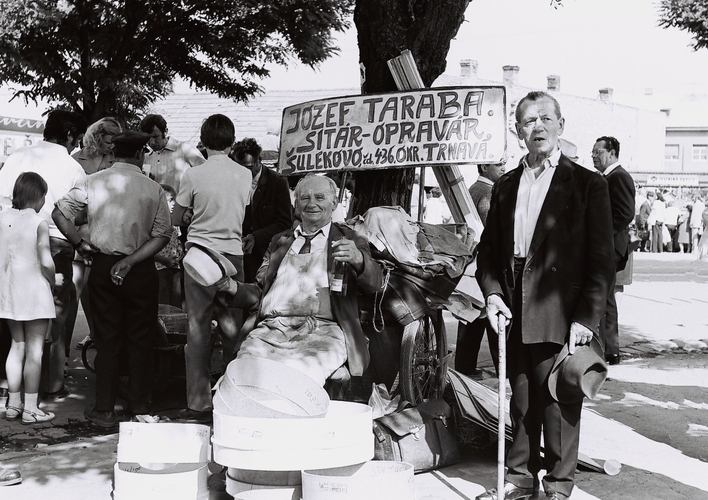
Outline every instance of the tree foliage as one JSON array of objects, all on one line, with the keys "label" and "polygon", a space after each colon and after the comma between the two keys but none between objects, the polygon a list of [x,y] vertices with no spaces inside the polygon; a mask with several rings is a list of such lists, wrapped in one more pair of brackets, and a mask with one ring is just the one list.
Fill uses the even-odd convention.
[{"label": "tree foliage", "polygon": [[106,114],[132,118],[153,101],[171,91],[173,79],[179,75],[199,89],[211,91],[223,97],[244,100],[261,90],[256,80],[268,76],[267,63],[285,64],[294,56],[307,65],[314,66],[336,52],[331,31],[346,29],[354,0],[0,0],[0,84],[8,83],[19,86],[14,95],[29,100],[44,99],[83,113],[91,122]]},{"label": "tree foliage", "polygon": [[666,28],[674,27],[684,31],[688,31],[693,37],[692,47],[696,50],[703,48],[708,48],[708,2],[705,0],[661,0],[659,7],[659,16],[660,14],[659,26]]}]

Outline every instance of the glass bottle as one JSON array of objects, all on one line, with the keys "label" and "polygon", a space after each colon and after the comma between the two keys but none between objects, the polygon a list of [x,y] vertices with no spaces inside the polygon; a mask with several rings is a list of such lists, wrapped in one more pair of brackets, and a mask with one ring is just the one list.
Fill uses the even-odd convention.
[{"label": "glass bottle", "polygon": [[348,262],[335,260],[332,279],[330,285],[330,292],[337,295],[346,295],[349,270],[349,266]]}]

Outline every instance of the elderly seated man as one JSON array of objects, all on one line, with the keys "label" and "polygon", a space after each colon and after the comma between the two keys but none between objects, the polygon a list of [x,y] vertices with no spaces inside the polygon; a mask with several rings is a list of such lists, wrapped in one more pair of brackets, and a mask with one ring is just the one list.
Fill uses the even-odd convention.
[{"label": "elderly seated man", "polygon": [[[332,223],[332,212],[337,207],[336,184],[329,178],[310,175],[300,180],[295,190],[295,204],[302,221],[294,230],[287,230],[273,237],[257,274],[255,283],[241,283],[227,277],[216,285],[232,297],[231,306],[247,309],[258,309],[254,315],[255,325],[242,344],[237,357],[266,358],[282,362],[307,374],[322,384],[336,372],[335,379],[340,379],[346,365],[351,376],[361,376],[369,362],[368,346],[359,319],[357,291],[372,294],[382,287],[382,268],[371,257],[367,241],[345,226]],[[348,285],[342,293],[332,292],[330,285],[335,261],[348,263]]]}]

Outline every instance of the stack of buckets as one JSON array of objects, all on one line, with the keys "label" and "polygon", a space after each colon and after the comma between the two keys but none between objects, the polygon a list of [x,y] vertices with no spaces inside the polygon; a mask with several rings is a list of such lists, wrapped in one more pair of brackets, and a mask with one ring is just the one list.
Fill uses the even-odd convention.
[{"label": "stack of buckets", "polygon": [[371,407],[363,404],[329,400],[326,392],[311,378],[281,363],[269,360],[244,358],[233,361],[220,381],[214,399],[213,461],[228,468],[226,479],[227,492],[236,500],[345,500],[382,498],[407,500],[414,498],[412,465],[395,462],[366,462],[374,456],[374,440]]},{"label": "stack of buckets", "polygon": [[133,422],[122,422],[120,426],[117,454],[117,462],[114,467],[114,500],[152,500],[159,498],[194,500],[206,500],[210,497],[207,487],[208,471],[207,466],[210,459],[209,439],[211,432],[209,426],[194,424],[166,423],[152,424]]}]

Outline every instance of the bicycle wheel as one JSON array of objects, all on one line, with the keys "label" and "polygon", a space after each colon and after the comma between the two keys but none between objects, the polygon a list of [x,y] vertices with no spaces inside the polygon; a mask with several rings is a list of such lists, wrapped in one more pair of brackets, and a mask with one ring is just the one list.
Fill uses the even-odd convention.
[{"label": "bicycle wheel", "polygon": [[[83,345],[81,356],[83,365],[90,373],[95,373],[95,369],[94,362],[95,355],[94,340],[90,339]],[[88,353],[90,349],[94,349],[92,353]]]},{"label": "bicycle wheel", "polygon": [[403,335],[401,353],[401,365],[399,381],[404,399],[416,405],[422,403],[425,399],[442,397],[446,381],[447,363],[447,342],[444,324],[441,311],[436,311],[435,315],[426,315],[421,319],[406,326]]}]

